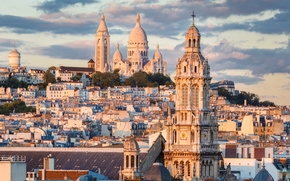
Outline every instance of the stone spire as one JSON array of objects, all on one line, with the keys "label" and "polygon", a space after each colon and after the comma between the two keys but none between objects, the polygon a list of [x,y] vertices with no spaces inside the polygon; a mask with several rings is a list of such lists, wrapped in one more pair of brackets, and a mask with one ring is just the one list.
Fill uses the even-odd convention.
[{"label": "stone spire", "polygon": [[108,30],[105,22],[105,18],[104,14],[102,14],[101,19],[97,32],[108,32]]}]

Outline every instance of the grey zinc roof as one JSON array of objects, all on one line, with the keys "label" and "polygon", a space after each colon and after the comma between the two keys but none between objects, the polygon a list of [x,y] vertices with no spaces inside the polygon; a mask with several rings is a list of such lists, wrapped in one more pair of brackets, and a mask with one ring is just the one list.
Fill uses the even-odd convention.
[{"label": "grey zinc roof", "polygon": [[265,168],[262,168],[254,178],[254,180],[252,181],[274,181],[274,180],[273,178]]},{"label": "grey zinc roof", "polygon": [[[54,159],[55,166],[53,167],[57,170],[89,170],[97,172],[100,167],[100,174],[107,176],[110,179],[118,179],[119,177],[118,173],[120,166],[123,167],[123,152],[108,152],[108,149],[106,149],[102,152],[98,151],[98,152],[87,151],[89,152],[81,151],[60,151],[62,152],[54,151],[27,151],[19,149],[19,151],[12,151],[8,149],[6,150],[0,150],[0,155],[17,155],[26,156],[27,171],[32,171],[35,169],[43,169],[43,158],[44,158],[51,154]],[[146,153],[140,153],[140,158],[143,159]],[[62,149],[68,150],[71,149],[64,148]],[[49,150],[50,148],[46,149]]]}]

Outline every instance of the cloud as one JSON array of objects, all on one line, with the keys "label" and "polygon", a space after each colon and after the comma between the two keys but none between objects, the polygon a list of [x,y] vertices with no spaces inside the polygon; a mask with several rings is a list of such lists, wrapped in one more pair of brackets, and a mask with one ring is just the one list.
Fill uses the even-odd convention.
[{"label": "cloud", "polygon": [[16,48],[24,44],[24,42],[16,39],[10,39],[4,38],[0,38],[0,47],[3,48],[12,49],[12,47],[16,47]]},{"label": "cloud", "polygon": [[131,4],[132,5],[139,5],[150,4],[157,3],[160,1],[158,0],[133,0]]},{"label": "cloud", "polygon": [[44,11],[46,13],[50,13],[59,12],[60,10],[70,6],[74,6],[78,4],[82,5],[83,6],[89,4],[97,3],[99,1],[95,0],[45,0],[44,2],[40,3],[39,4],[35,6],[38,10]]},{"label": "cloud", "polygon": [[75,42],[71,42],[61,45],[52,45],[48,47],[44,47],[36,48],[36,54],[42,55],[54,58],[67,59],[75,60],[73,59],[82,60],[88,60],[94,56],[94,42],[92,41],[77,41]]},{"label": "cloud", "polygon": [[237,83],[241,83],[247,85],[254,85],[259,83],[260,82],[264,81],[264,78],[260,77],[257,77],[245,75],[231,75],[226,73],[220,72],[215,72],[215,77],[214,75],[215,80],[231,80],[235,82],[237,85]]},{"label": "cloud", "polygon": [[290,52],[289,43],[287,48],[265,49],[259,49],[255,48],[247,49],[236,48],[233,44],[225,39],[222,39],[219,44],[215,45],[208,45],[204,44],[204,49],[202,52],[205,57],[209,59],[210,66],[212,71],[217,71],[235,69],[239,69],[250,70],[252,75],[259,76],[267,74],[278,73],[289,73],[290,61],[288,61],[290,56]]},{"label": "cloud", "polygon": [[95,33],[96,30],[98,26],[95,22],[87,21],[80,19],[76,22],[67,22],[64,20],[60,20],[56,22],[52,22],[37,18],[33,18],[23,17],[8,15],[0,15],[0,27],[4,27],[7,28],[13,32],[21,34],[29,34],[41,32],[50,32],[56,34],[91,34]]}]

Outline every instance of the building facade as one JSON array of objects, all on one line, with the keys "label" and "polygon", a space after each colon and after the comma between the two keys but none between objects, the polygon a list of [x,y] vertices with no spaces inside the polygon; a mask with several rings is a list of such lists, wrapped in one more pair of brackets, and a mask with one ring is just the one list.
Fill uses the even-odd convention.
[{"label": "building facade", "polygon": [[112,66],[110,63],[110,36],[106,24],[104,15],[102,15],[101,20],[96,36],[95,62],[95,70],[102,72],[112,71],[119,68],[119,74],[124,77],[132,76],[136,72],[140,71],[144,71],[148,73],[161,73],[165,75],[167,74],[167,65],[163,58],[161,53],[159,50],[159,44],[156,45],[156,50],[153,55],[153,59],[149,59],[148,54],[149,48],[148,44],[147,35],[141,25],[141,21],[140,14],[137,14],[136,18],[136,22],[135,26],[130,33],[127,44],[127,58],[124,58],[120,50],[120,45],[117,43],[116,50],[113,55],[112,62]]},{"label": "building facade", "polygon": [[95,71],[106,72],[110,71],[110,36],[105,22],[105,18],[104,14],[102,14],[100,23],[97,31],[95,37]]},{"label": "building facade", "polygon": [[175,79],[176,87],[176,95],[180,95],[176,97],[176,108],[175,113],[169,120],[166,126],[167,136],[167,140],[164,152],[164,161],[165,165],[173,177],[178,178],[182,178],[184,181],[201,180],[208,178],[218,179],[219,175],[219,156],[220,154],[218,140],[218,125],[215,116],[211,116],[211,111],[209,103],[210,93],[210,83],[211,79],[210,74],[210,67],[207,60],[203,56],[200,51],[200,35],[199,31],[194,24],[194,13],[193,16],[193,21],[186,34],[185,39],[185,52],[182,58],[178,60]]}]

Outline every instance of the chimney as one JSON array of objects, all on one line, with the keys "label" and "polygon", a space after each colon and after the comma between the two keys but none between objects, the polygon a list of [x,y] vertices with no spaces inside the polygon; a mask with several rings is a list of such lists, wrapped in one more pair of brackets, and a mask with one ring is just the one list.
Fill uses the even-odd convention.
[{"label": "chimney", "polygon": [[43,166],[46,171],[46,169],[49,170],[54,170],[54,159],[50,153],[48,156],[44,158],[44,162]]}]

